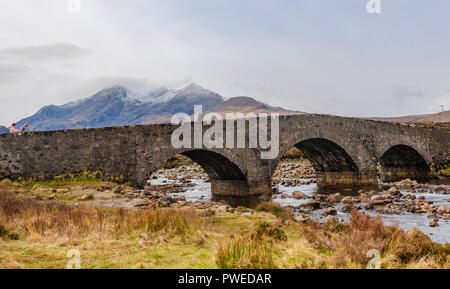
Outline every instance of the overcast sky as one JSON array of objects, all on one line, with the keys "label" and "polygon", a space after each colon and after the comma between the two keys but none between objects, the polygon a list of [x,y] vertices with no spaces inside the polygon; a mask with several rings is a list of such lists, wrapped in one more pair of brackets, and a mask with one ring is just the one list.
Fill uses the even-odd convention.
[{"label": "overcast sky", "polygon": [[151,86],[165,85],[174,89],[193,82],[228,97],[247,95],[275,106],[282,106],[289,109],[320,113],[329,113],[347,116],[390,116],[441,111],[440,104],[450,109],[450,0],[381,0],[382,14],[369,14],[366,10],[367,0],[150,0],[81,0],[81,14],[68,14],[66,5],[69,0],[0,0],[0,124],[8,125],[34,113],[45,104],[61,104],[91,95],[104,87],[116,84]]}]

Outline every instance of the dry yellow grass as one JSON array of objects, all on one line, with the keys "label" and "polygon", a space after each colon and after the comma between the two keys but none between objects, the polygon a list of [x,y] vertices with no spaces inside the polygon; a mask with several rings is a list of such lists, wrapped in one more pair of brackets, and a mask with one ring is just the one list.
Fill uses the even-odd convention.
[{"label": "dry yellow grass", "polygon": [[93,208],[78,207],[58,202],[40,202],[30,198],[19,197],[11,194],[0,192],[0,224],[5,228],[13,228],[14,232],[31,240],[57,240],[61,238],[81,239],[94,234],[99,237],[104,236],[112,236],[116,237],[134,232],[138,230],[151,233],[162,231],[172,234],[176,234],[185,237],[198,225],[199,218],[193,209],[149,208],[145,210],[136,210]]},{"label": "dry yellow grass", "polygon": [[68,260],[66,255],[69,249],[81,250],[82,258],[82,268],[365,268],[369,259],[367,252],[373,249],[379,250],[381,266],[387,268],[449,268],[450,245],[437,244],[420,235],[409,235],[397,228],[384,226],[380,220],[366,216],[354,211],[350,223],[344,224],[331,221],[321,225],[315,222],[299,223],[291,219],[292,213],[281,207],[265,203],[250,215],[244,215],[222,212],[211,213],[190,208],[119,209],[84,207],[72,202],[40,201],[11,192],[7,187],[0,186],[0,268],[64,268]]},{"label": "dry yellow grass", "polygon": [[332,221],[321,226],[315,222],[311,222],[302,229],[305,237],[312,246],[317,249],[325,252],[329,252],[330,257],[329,262],[333,267],[338,268],[352,267],[363,268],[372,257],[366,255],[371,250],[376,250],[380,252],[381,262],[381,266],[387,268],[396,268],[407,267],[419,265],[422,267],[424,263],[433,264],[432,267],[449,268],[450,264],[450,244],[444,245],[432,242],[426,235],[422,234],[414,236],[408,235],[402,230],[398,228],[385,226],[382,222],[380,218],[372,218],[353,209],[349,224],[342,224]]}]

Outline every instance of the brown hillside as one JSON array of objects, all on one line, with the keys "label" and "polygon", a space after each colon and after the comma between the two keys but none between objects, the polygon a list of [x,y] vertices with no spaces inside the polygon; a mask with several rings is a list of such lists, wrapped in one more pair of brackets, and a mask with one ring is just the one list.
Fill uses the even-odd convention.
[{"label": "brown hillside", "polygon": [[380,121],[397,122],[409,122],[430,123],[446,123],[450,122],[450,110],[449,110],[447,111],[446,111],[434,114],[413,115],[397,117],[374,117],[369,119],[371,119]]}]

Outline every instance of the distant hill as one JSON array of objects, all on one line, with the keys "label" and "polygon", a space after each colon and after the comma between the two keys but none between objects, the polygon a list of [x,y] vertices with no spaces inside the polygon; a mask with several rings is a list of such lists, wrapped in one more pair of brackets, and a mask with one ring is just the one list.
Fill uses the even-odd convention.
[{"label": "distant hill", "polygon": [[9,129],[7,127],[1,126],[0,127],[0,134],[7,133],[9,133]]},{"label": "distant hill", "polygon": [[203,105],[203,113],[215,111],[220,113],[233,112],[278,112],[282,114],[295,113],[281,108],[272,107],[248,97],[236,97],[225,101],[222,96],[215,92],[203,88],[193,83],[178,91],[160,88],[153,91],[137,94],[122,85],[104,89],[90,97],[59,106],[53,105],[45,106],[35,114],[18,122],[18,127],[22,127],[25,122],[30,122],[30,130],[54,130],[74,128],[88,128],[157,123],[165,123],[170,122],[173,114],[183,112],[193,116],[194,110],[194,105]]},{"label": "distant hill", "polygon": [[370,119],[382,121],[395,122],[406,122],[427,123],[445,123],[450,122],[450,110],[442,112],[433,114],[413,115],[397,117],[380,117],[368,118]]},{"label": "distant hill", "polygon": [[300,114],[303,112],[299,112],[287,110],[280,107],[273,107],[264,103],[258,101],[250,97],[242,96],[231,98],[230,99],[218,105],[211,108],[206,112],[218,112],[224,115],[227,113],[240,112],[245,114],[250,112],[259,113],[264,113],[262,112],[271,113],[279,113],[280,115],[289,114]]}]

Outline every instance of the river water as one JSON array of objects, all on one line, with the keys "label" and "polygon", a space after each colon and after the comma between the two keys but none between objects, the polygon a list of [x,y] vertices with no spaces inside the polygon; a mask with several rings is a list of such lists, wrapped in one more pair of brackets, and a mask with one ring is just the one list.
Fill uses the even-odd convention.
[{"label": "river water", "polygon": [[[450,219],[440,218],[438,227],[430,227],[429,225],[432,220],[425,214],[410,213],[406,211],[391,214],[383,213],[379,213],[372,210],[366,210],[365,213],[371,216],[380,216],[386,225],[396,225],[403,229],[407,230],[411,227],[415,227],[430,236],[433,241],[444,243],[450,243]],[[359,188],[327,190],[319,189],[315,183],[296,186],[290,186],[276,185],[280,193],[273,201],[283,206],[291,206],[295,207],[301,204],[310,202],[316,193],[329,194],[338,192],[342,195],[357,196]],[[187,201],[218,201],[223,200],[233,207],[244,206],[254,208],[261,200],[255,197],[238,198],[222,197],[216,197],[211,194],[211,184],[203,180],[191,179],[193,186],[189,187],[182,193],[175,194],[184,196]],[[427,201],[433,201],[433,205],[438,206],[444,206],[448,207],[448,200],[450,196],[445,194],[425,192],[426,193],[414,193],[415,197],[424,196]],[[323,208],[307,213],[312,220],[323,221],[325,217],[321,216],[327,209]],[[349,219],[349,214],[342,211],[343,204],[337,203],[334,207],[337,212],[336,218],[346,221]],[[162,177],[158,178],[150,181],[152,185],[159,185],[179,182]],[[291,194],[296,191],[303,191],[309,198],[300,200],[292,198]],[[426,188],[431,191],[439,185],[441,186],[450,187],[448,182],[442,183],[428,184]],[[370,187],[362,188],[367,191],[374,189],[377,191],[382,191],[387,188],[384,184],[376,187]],[[281,194],[287,194],[287,198],[280,198]],[[408,194],[407,190],[400,190],[404,194]],[[311,179],[302,179],[302,181],[308,181]]]}]

